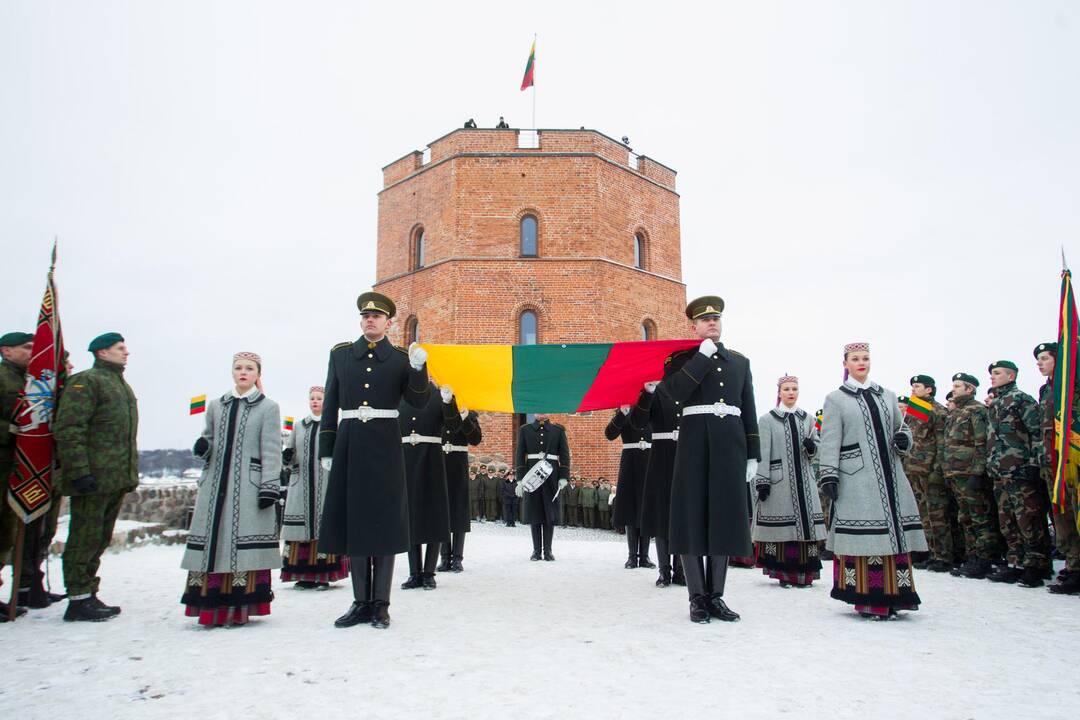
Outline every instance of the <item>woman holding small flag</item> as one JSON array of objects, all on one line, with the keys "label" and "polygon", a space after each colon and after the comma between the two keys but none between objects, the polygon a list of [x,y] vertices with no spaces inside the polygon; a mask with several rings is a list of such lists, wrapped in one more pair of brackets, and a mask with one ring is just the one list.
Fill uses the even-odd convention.
[{"label": "woman holding small flag", "polygon": [[779,581],[781,587],[807,587],[820,577],[821,564],[818,552],[818,541],[825,539],[825,525],[810,460],[817,453],[818,441],[814,418],[797,406],[799,383],[797,376],[786,375],[778,379],[777,406],[759,419],[761,459],[754,481],[757,500],[752,531],[758,566],[770,577]]},{"label": "woman holding small flag", "polygon": [[281,466],[280,412],[277,404],[264,395],[261,388],[261,358],[252,352],[238,352],[232,359],[233,389],[209,403],[204,430],[192,451],[205,462],[181,567],[189,571],[182,599],[188,617],[197,617],[201,626],[244,625],[251,616],[269,615],[272,598],[271,570],[281,566],[276,512]]},{"label": "woman holding small flag", "polygon": [[[292,470],[287,494],[282,526],[282,538],[285,542],[281,580],[285,582],[295,581],[297,589],[329,589],[329,584],[348,576],[347,557],[321,551],[317,547],[326,487],[327,473],[321,467],[318,456],[318,433],[325,389],[320,385],[309,388],[309,415],[289,434],[283,454],[283,460]],[[287,427],[291,423],[292,418],[286,418]]]},{"label": "woman holding small flag", "polygon": [[899,458],[911,449],[911,431],[905,424],[894,393],[869,380],[870,350],[868,343],[854,343],[844,346],[845,382],[826,397],[820,453],[821,491],[833,500],[832,521],[827,546],[835,553],[833,598],[850,603],[864,616],[882,620],[897,616],[899,610],[917,610],[920,600],[915,589],[910,553],[928,549],[915,499]]}]

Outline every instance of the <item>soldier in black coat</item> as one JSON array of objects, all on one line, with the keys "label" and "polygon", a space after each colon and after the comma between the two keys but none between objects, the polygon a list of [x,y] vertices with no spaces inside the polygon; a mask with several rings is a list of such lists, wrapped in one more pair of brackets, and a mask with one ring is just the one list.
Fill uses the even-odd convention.
[{"label": "soldier in black coat", "polygon": [[445,385],[441,390],[431,383],[428,403],[422,408],[412,408],[403,401],[400,407],[399,424],[404,457],[409,509],[410,543],[408,554],[410,576],[402,585],[402,589],[423,588],[430,591],[436,588],[435,573],[441,545],[450,540],[450,517],[443,444],[444,428],[456,432],[462,424],[451,389]]},{"label": "soldier in black coat", "polygon": [[465,535],[471,528],[469,485],[469,446],[479,445],[482,441],[482,434],[477,413],[460,407],[459,415],[461,420],[458,429],[452,431],[448,423],[443,430],[443,446],[449,504],[451,541],[442,545],[442,562],[438,568],[440,572],[461,572]]},{"label": "soldier in black coat", "polygon": [[618,489],[614,503],[614,524],[618,527],[624,527],[628,546],[628,559],[623,567],[629,569],[641,567],[650,568],[656,567],[649,559],[650,536],[640,532],[641,514],[643,503],[645,480],[651,445],[651,431],[647,423],[639,428],[630,423],[630,406],[624,406],[617,410],[605,429],[605,437],[610,441],[621,440],[622,448],[618,478]]},{"label": "soldier in black coat", "polygon": [[686,585],[679,554],[671,554],[669,540],[671,489],[682,406],[654,383],[649,383],[652,392],[643,389],[638,401],[630,413],[630,422],[637,428],[649,428],[651,444],[642,502],[640,528],[642,534],[655,538],[658,556],[659,576],[655,584],[659,587],[666,587],[673,583],[680,585]]},{"label": "soldier in black coat", "polygon": [[388,609],[395,554],[407,551],[410,545],[409,511],[400,431],[396,420],[402,400],[416,408],[425,407],[429,398],[429,382],[426,367],[426,351],[414,345],[408,353],[392,345],[385,335],[396,309],[391,299],[372,291],[357,298],[364,335],[357,341],[338,344],[331,350],[319,439],[319,457],[329,474],[321,526],[320,548],[329,553],[349,555],[352,573],[354,601],[348,612],[334,623],[341,628],[367,622],[384,629],[390,623]]},{"label": "soldier in black coat", "polygon": [[[692,301],[685,310],[695,334],[702,340],[698,349],[674,353],[667,363],[661,386],[682,408],[671,493],[670,537],[671,551],[681,555],[690,598],[690,617],[693,622],[708,622],[710,617],[730,622],[739,618],[722,599],[729,555],[748,556],[752,551],[749,522],[746,512],[746,478],[754,476],[760,456],[759,439],[749,359],[720,344],[722,299],[711,295]],[[702,566],[707,557],[708,571]]]},{"label": "soldier in black coat", "polygon": [[[515,471],[518,482],[517,495],[524,498],[524,521],[532,526],[533,552],[531,560],[540,560],[542,552],[544,561],[554,561],[552,550],[553,529],[556,517],[556,495],[567,485],[570,469],[570,454],[564,426],[551,422],[546,416],[537,416],[534,422],[523,425],[519,428],[515,450]],[[525,493],[521,481],[532,466],[546,459],[551,464],[552,470],[542,485],[531,492]]]}]

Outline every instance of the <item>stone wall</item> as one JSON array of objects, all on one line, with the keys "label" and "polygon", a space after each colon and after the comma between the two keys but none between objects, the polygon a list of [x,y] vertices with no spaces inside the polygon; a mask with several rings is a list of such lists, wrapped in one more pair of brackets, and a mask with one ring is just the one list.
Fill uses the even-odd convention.
[{"label": "stone wall", "polygon": [[193,482],[175,485],[145,485],[126,495],[118,518],[150,523],[159,523],[169,528],[186,529],[189,509],[194,505],[198,487]]}]

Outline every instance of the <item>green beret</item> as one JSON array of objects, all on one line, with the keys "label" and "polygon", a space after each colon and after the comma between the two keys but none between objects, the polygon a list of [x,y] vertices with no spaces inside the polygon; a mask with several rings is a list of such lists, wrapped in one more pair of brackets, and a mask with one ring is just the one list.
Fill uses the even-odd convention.
[{"label": "green beret", "polygon": [[920,374],[914,376],[910,379],[909,384],[914,384],[918,383],[930,387],[938,387],[935,381],[931,376]]},{"label": "green beret", "polygon": [[1008,369],[1018,374],[1018,367],[1014,362],[1007,360],[999,360],[989,365],[988,372],[990,372],[996,368],[1001,368]]},{"label": "green beret", "polygon": [[16,331],[10,332],[0,336],[0,347],[14,347],[33,341],[34,336],[28,333]]},{"label": "green beret", "polygon": [[373,291],[361,294],[357,300],[357,305],[361,313],[366,312],[381,312],[391,318],[396,314],[396,307],[393,301],[385,295]]},{"label": "green beret", "polygon": [[109,348],[119,342],[124,342],[124,338],[120,333],[114,332],[107,332],[93,339],[88,348],[89,353]]},{"label": "green beret", "polygon": [[689,319],[694,320],[704,317],[711,316],[720,316],[724,309],[725,304],[723,299],[717,296],[703,296],[692,301],[686,306],[685,314]]},{"label": "green beret", "polygon": [[1047,342],[1045,343],[1041,343],[1034,348],[1033,353],[1034,357],[1037,359],[1040,354],[1046,351],[1056,358],[1058,351],[1058,342]]},{"label": "green beret", "polygon": [[961,372],[953,375],[952,378],[953,381],[960,381],[971,385],[975,387],[979,387],[979,380],[972,375]]}]

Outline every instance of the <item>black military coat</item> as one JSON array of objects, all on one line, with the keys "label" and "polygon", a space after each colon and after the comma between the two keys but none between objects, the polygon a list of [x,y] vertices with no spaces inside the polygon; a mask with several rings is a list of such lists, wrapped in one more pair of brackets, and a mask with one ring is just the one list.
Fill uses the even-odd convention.
[{"label": "black military coat", "polygon": [[556,423],[535,421],[519,427],[515,451],[515,466],[516,478],[520,482],[529,468],[540,460],[526,457],[531,454],[543,453],[558,456],[548,460],[553,466],[553,471],[541,487],[524,495],[523,521],[529,524],[554,523],[556,519],[557,507],[554,501],[558,488],[558,480],[569,480],[570,462],[570,452],[564,427]]},{"label": "black military coat", "polygon": [[[639,527],[643,500],[646,474],[650,449],[639,448],[625,448],[621,451],[616,497],[614,501],[613,524],[617,527]],[[630,421],[629,415],[617,410],[605,429],[605,437],[610,441],[621,440],[621,444],[651,442],[651,430],[647,424],[640,428],[634,426]]]},{"label": "black military coat", "polygon": [[740,408],[742,416],[682,415],[672,482],[669,537],[671,552],[677,554],[750,556],[752,552],[746,493],[746,465],[748,458],[760,460],[759,438],[750,364],[746,357],[719,344],[717,352],[709,358],[694,349],[674,353],[666,364],[661,387],[682,407],[722,403]]},{"label": "black military coat", "polygon": [[367,407],[389,410],[398,409],[402,401],[418,407],[425,406],[429,398],[429,384],[426,367],[418,371],[411,368],[406,352],[395,347],[385,337],[372,347],[362,336],[358,341],[339,344],[331,350],[319,436],[319,456],[334,458],[328,482],[321,526],[320,549],[326,553],[356,555],[391,555],[407,551],[409,544],[408,501],[399,426],[394,419],[349,419],[339,422],[339,411]]},{"label": "black military coat", "polygon": [[[671,501],[671,490],[677,444],[675,440],[653,439],[647,467],[640,522],[641,533],[649,537],[668,538]],[[637,404],[630,413],[630,422],[636,427],[649,427],[651,434],[668,433],[678,430],[681,417],[681,405],[672,399],[661,385],[652,394],[643,390]]]},{"label": "black military coat", "polygon": [[[445,463],[450,519],[450,530],[454,533],[470,532],[471,517],[469,487],[469,452],[450,452],[445,455]],[[455,432],[447,423],[443,430],[443,442],[456,446],[477,446],[482,440],[482,433],[476,412],[471,410]]]},{"label": "black military coat", "polygon": [[432,383],[427,404],[421,408],[413,408],[403,401],[400,407],[399,422],[404,459],[409,509],[410,543],[414,545],[450,541],[450,518],[444,452],[441,444],[422,442],[411,444],[406,441],[410,434],[442,438],[446,427],[455,432],[462,426],[455,400],[444,404],[437,388]]}]

